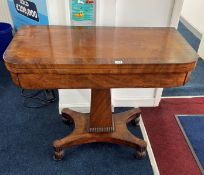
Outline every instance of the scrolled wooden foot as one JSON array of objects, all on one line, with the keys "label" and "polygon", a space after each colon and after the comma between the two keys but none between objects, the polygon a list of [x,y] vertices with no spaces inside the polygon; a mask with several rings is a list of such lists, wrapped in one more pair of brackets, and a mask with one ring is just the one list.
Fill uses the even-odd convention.
[{"label": "scrolled wooden foot", "polygon": [[[132,122],[130,121],[140,116],[140,110],[138,109],[134,109],[124,112],[111,115],[111,118],[114,122],[114,128],[116,129],[111,132],[100,133],[90,132],[92,133],[89,132],[90,126],[89,128],[90,116],[89,115],[77,112],[74,111],[66,108],[62,112],[63,116],[67,119],[71,116],[72,119],[74,123],[74,127],[73,132],[63,138],[54,141],[53,146],[55,151],[54,158],[56,160],[62,160],[64,156],[63,148],[64,149],[83,144],[98,142],[105,142],[117,144],[125,145],[132,148],[136,150],[136,158],[141,159],[145,157],[146,153],[146,149],[147,145],[145,141],[137,137],[130,132],[127,127],[127,123]],[[101,126],[102,128],[105,126]]]}]

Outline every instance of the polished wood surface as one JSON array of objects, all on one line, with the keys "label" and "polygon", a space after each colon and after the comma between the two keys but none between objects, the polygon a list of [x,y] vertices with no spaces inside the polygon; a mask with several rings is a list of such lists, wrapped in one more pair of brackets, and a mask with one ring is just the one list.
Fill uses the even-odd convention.
[{"label": "polished wood surface", "polygon": [[10,72],[14,83],[18,86],[28,89],[45,89],[54,88],[58,89],[83,88],[92,88],[90,114],[83,114],[67,109],[62,110],[62,119],[67,122],[75,124],[75,128],[71,134],[53,143],[55,152],[54,157],[57,161],[63,159],[63,149],[73,146],[85,143],[100,142],[108,142],[126,145],[136,149],[136,155],[139,159],[145,156],[146,146],[146,142],[132,135],[128,130],[126,124],[131,121],[134,122],[136,118],[140,115],[140,109],[134,109],[123,113],[111,115],[111,88],[132,88],[143,87],[147,88],[154,87],[171,87],[183,85],[187,82],[196,63],[198,55],[175,29],[171,28],[123,28],[101,27],[85,27],[27,26],[20,29],[9,46],[4,55],[5,64]]},{"label": "polished wood surface", "polygon": [[[183,85],[187,82],[190,73],[194,68],[198,56],[196,53],[183,38],[174,28],[123,28],[101,27],[86,27],[26,26],[19,30],[4,55],[5,64],[10,71],[15,84],[26,89],[65,88],[106,88],[145,87],[173,87]],[[43,84],[40,82],[47,82]],[[132,81],[134,79],[138,81]]]},{"label": "polished wood surface", "polygon": [[140,109],[133,109],[126,112],[124,112],[117,114],[113,114],[112,118],[115,124],[114,132],[108,132],[104,133],[96,132],[95,133],[91,132],[87,132],[87,129],[89,129],[89,125],[90,117],[88,114],[79,113],[66,108],[67,109],[63,109],[62,113],[65,118],[68,118],[69,121],[71,117],[75,124],[75,128],[71,134],[61,139],[55,141],[53,144],[55,152],[55,160],[59,160],[63,159],[64,153],[63,149],[87,143],[100,142],[106,142],[119,144],[124,145],[131,147],[135,150],[135,154],[136,158],[140,159],[144,157],[145,156],[147,144],[144,140],[138,138],[131,133],[127,128],[127,123],[131,122],[136,116],[136,115],[141,113]]},{"label": "polished wood surface", "polygon": [[[102,73],[111,73],[110,69],[114,69],[113,73],[119,72],[120,74],[121,69],[137,69],[136,71],[146,72],[146,65],[150,66],[151,72],[165,70],[165,68],[172,72],[178,71],[177,66],[180,70],[185,69],[187,71],[192,68],[197,57],[196,53],[177,31],[173,28],[126,28],[98,27],[78,27],[36,26],[25,26],[18,31],[9,47],[4,55],[6,64],[10,69],[15,68],[24,69],[31,68],[35,69],[44,68],[51,73],[54,68],[60,68],[65,73],[67,68],[70,73],[76,73],[75,69],[85,69],[86,73],[90,71],[101,69]],[[117,61],[122,61],[122,64],[117,64]],[[55,72],[60,70],[56,69]]]},{"label": "polished wood surface", "polygon": [[187,73],[173,73],[143,74],[114,74],[113,75],[107,74],[100,75],[94,74],[77,75],[61,74],[29,74],[26,73],[22,74],[18,74],[17,78],[13,77],[13,81],[15,78],[15,84],[20,86],[26,89],[67,89],[65,88],[74,89],[97,88],[139,88],[137,87],[149,88],[174,87],[184,85],[189,78]]}]

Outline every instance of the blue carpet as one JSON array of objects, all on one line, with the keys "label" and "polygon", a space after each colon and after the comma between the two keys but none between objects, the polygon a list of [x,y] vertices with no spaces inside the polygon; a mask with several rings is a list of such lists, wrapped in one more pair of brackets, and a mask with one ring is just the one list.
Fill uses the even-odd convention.
[{"label": "blue carpet", "polygon": [[[204,95],[204,60],[200,59],[199,59],[196,67],[192,74],[190,79],[188,83],[185,86],[173,88],[165,88],[163,91],[162,97],[163,96],[195,96]],[[200,42],[200,40],[193,35],[182,23],[179,23],[178,30],[189,43],[197,52]]]},{"label": "blue carpet", "polygon": [[194,48],[197,52],[199,47],[200,41],[200,39],[199,39],[190,31],[185,27],[186,26],[182,24],[184,23],[179,22],[178,29],[177,29],[181,34],[193,48]]},{"label": "blue carpet", "polygon": [[[30,109],[23,107],[23,100],[20,95],[20,89],[14,86],[2,62],[0,60],[0,141],[0,174],[3,175],[50,175],[102,175],[106,174],[111,175],[125,175],[123,174],[132,175],[149,175],[153,174],[148,155],[144,160],[136,160],[133,156],[134,150],[123,146],[105,143],[99,143],[89,144],[71,148],[65,151],[65,157],[64,161],[56,162],[52,159],[53,152],[52,145],[53,141],[66,135],[72,131],[72,126],[69,127],[63,124],[58,117],[58,102],[52,104],[46,107],[38,109]],[[140,130],[141,129],[130,126],[129,129],[137,136],[142,137]],[[118,113],[123,109],[116,109]]]},{"label": "blue carpet", "polygon": [[185,136],[190,148],[192,151],[197,162],[199,167],[203,173],[204,174],[203,168],[204,168],[204,146],[204,115],[184,115],[186,116],[179,115],[177,117],[177,121],[178,121],[181,128]]}]

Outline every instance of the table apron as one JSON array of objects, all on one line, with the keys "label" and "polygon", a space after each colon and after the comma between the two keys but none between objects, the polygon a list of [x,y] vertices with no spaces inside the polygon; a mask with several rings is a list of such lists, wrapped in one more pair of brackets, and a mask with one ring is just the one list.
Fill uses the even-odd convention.
[{"label": "table apron", "polygon": [[144,74],[129,74],[125,75],[115,74],[107,75],[109,74],[100,75],[102,74],[84,74],[80,75],[58,74],[18,74],[12,73],[12,79],[16,85],[26,89],[77,89],[96,88],[94,89],[101,88],[143,88],[172,87],[181,86],[185,84],[189,77],[190,72],[182,73],[162,73],[148,74],[150,73]]}]

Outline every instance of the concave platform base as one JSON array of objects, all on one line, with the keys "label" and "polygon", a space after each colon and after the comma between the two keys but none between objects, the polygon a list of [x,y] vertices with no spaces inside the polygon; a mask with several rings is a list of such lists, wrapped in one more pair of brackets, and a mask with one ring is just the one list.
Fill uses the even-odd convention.
[{"label": "concave platform base", "polygon": [[74,122],[75,128],[71,134],[59,140],[56,140],[53,144],[55,152],[54,157],[55,160],[59,160],[63,159],[64,154],[63,149],[73,146],[79,145],[87,143],[100,142],[106,142],[119,144],[128,146],[134,148],[136,151],[136,157],[140,159],[144,157],[146,152],[146,146],[147,148],[146,142],[138,138],[131,133],[128,129],[126,124],[130,122],[137,124],[141,112],[139,108],[130,110],[125,112],[112,115],[111,104],[111,94],[110,89],[91,89],[91,107],[90,114],[81,113],[71,110],[67,108],[62,110],[62,115],[63,121],[68,122],[66,123]]},{"label": "concave platform base", "polygon": [[76,112],[67,108],[62,110],[62,114],[64,119],[67,119],[67,121],[74,122],[75,126],[73,132],[69,135],[60,140],[56,140],[53,145],[54,147],[55,152],[54,157],[55,160],[59,160],[63,159],[64,156],[63,149],[73,146],[79,145],[87,143],[100,142],[106,142],[124,145],[134,148],[136,151],[136,155],[135,153],[136,158],[141,159],[145,156],[146,152],[146,148],[147,146],[145,141],[138,138],[131,133],[128,129],[126,124],[130,122],[140,115],[137,115],[141,113],[139,109],[133,109],[122,113],[114,114],[112,116],[113,121],[114,125],[114,130],[110,132],[102,132],[96,133],[90,132],[89,124],[90,120],[89,114],[87,114]]}]

